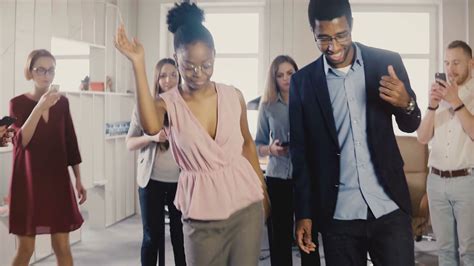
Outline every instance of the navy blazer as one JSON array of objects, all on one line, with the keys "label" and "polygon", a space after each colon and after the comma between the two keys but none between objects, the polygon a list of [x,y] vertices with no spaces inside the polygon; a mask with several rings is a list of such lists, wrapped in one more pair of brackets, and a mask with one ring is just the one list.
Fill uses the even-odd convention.
[{"label": "navy blazer", "polygon": [[[340,151],[332,107],[330,100],[324,67],[324,61],[322,56],[293,75],[291,80],[289,109],[290,117],[290,150],[293,166],[293,176],[295,183],[295,211],[297,219],[310,218],[320,231],[324,231],[326,226],[333,218],[338,192],[340,177]],[[397,145],[392,125],[392,115],[395,116],[398,126],[403,132],[413,132],[418,128],[421,118],[420,111],[418,107],[410,114],[406,114],[405,110],[393,106],[379,97],[379,81],[383,75],[388,75],[387,65],[392,65],[399,79],[403,81],[408,93],[416,100],[415,94],[411,88],[408,76],[399,54],[381,49],[368,47],[358,43],[361,50],[364,65],[367,103],[366,107],[367,125],[366,131],[369,150],[372,162],[377,176],[388,195],[404,212],[411,214],[411,206],[407,183],[403,169],[403,161]]]}]

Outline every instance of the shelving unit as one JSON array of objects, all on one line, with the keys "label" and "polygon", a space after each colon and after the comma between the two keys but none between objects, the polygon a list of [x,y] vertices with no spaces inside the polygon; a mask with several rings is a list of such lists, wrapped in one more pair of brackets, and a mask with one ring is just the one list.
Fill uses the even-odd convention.
[{"label": "shelving unit", "polygon": [[134,95],[130,94],[75,92],[68,92],[65,96],[69,99],[71,112],[78,136],[82,136],[78,139],[83,160],[81,168],[84,186],[91,191],[89,200],[86,207],[89,212],[90,223],[95,227],[103,227],[111,225],[129,216],[134,214],[135,178],[135,165],[134,154],[126,149],[125,135],[105,136],[105,124],[130,120],[134,102]]}]

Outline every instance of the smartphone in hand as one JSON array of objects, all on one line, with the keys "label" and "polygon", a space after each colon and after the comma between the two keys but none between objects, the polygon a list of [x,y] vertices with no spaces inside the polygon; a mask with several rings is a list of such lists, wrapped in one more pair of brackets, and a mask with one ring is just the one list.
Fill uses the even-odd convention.
[{"label": "smartphone in hand", "polygon": [[288,140],[287,142],[283,142],[279,143],[279,146],[284,147],[288,147],[290,143]]},{"label": "smartphone in hand", "polygon": [[51,84],[49,90],[53,92],[57,92],[55,93],[59,92],[59,90],[60,86],[57,84]]},{"label": "smartphone in hand", "polygon": [[[439,79],[444,81],[447,82],[447,78],[445,73],[437,72],[439,73],[435,73],[435,79]],[[438,84],[444,87],[444,85],[442,83],[438,82]]]},{"label": "smartphone in hand", "polygon": [[0,126],[4,126],[8,127],[16,121],[16,118],[8,116],[4,116],[0,121]]}]

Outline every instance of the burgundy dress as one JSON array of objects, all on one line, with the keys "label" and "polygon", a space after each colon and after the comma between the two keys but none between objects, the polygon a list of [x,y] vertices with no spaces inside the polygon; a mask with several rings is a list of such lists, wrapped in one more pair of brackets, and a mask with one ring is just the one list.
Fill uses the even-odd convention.
[{"label": "burgundy dress", "polygon": [[78,208],[75,192],[71,183],[68,167],[82,163],[74,128],[70,113],[68,99],[62,96],[58,102],[50,108],[48,123],[41,116],[31,140],[26,147],[22,146],[22,133],[21,128],[31,113],[37,102],[23,94],[14,98],[10,102],[10,115],[18,119],[13,126],[16,131],[13,141],[14,149],[13,153],[14,157],[10,191],[10,214],[9,218],[10,232],[17,235],[51,234],[74,231],[82,225],[83,220]]}]

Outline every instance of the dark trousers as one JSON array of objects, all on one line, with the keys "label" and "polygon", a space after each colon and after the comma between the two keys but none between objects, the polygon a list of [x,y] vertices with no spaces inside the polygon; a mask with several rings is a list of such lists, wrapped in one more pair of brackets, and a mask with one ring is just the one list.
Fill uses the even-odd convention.
[{"label": "dark trousers", "polygon": [[380,265],[387,266],[414,266],[414,243],[412,235],[411,222],[411,217],[399,209],[376,219],[369,209],[368,220],[353,220],[347,221],[337,220],[333,220],[327,231],[323,233],[323,243],[326,265],[331,266],[331,265],[338,266],[343,265],[352,266],[367,265],[367,253],[369,253],[373,264],[376,266]]},{"label": "dark trousers", "polygon": [[[292,266],[292,245],[294,241],[293,238],[294,219],[293,180],[284,180],[279,178],[267,177],[266,178],[267,187],[271,205],[271,215],[267,221],[267,227],[270,250],[270,258],[272,266]],[[318,251],[308,254],[301,252],[301,260],[303,266],[317,266],[321,264]],[[317,243],[317,231],[313,230],[313,240]]]},{"label": "dark trousers", "polygon": [[159,253],[159,266],[165,266],[165,212],[164,208],[165,204],[168,206],[170,222],[170,233],[174,256],[175,265],[179,266],[186,265],[185,260],[181,214],[176,208],[173,203],[175,196],[177,187],[177,183],[168,183],[150,180],[145,188],[139,188],[139,198],[142,217],[143,233],[143,237],[141,251],[141,262],[142,266],[157,266],[157,256]]}]

